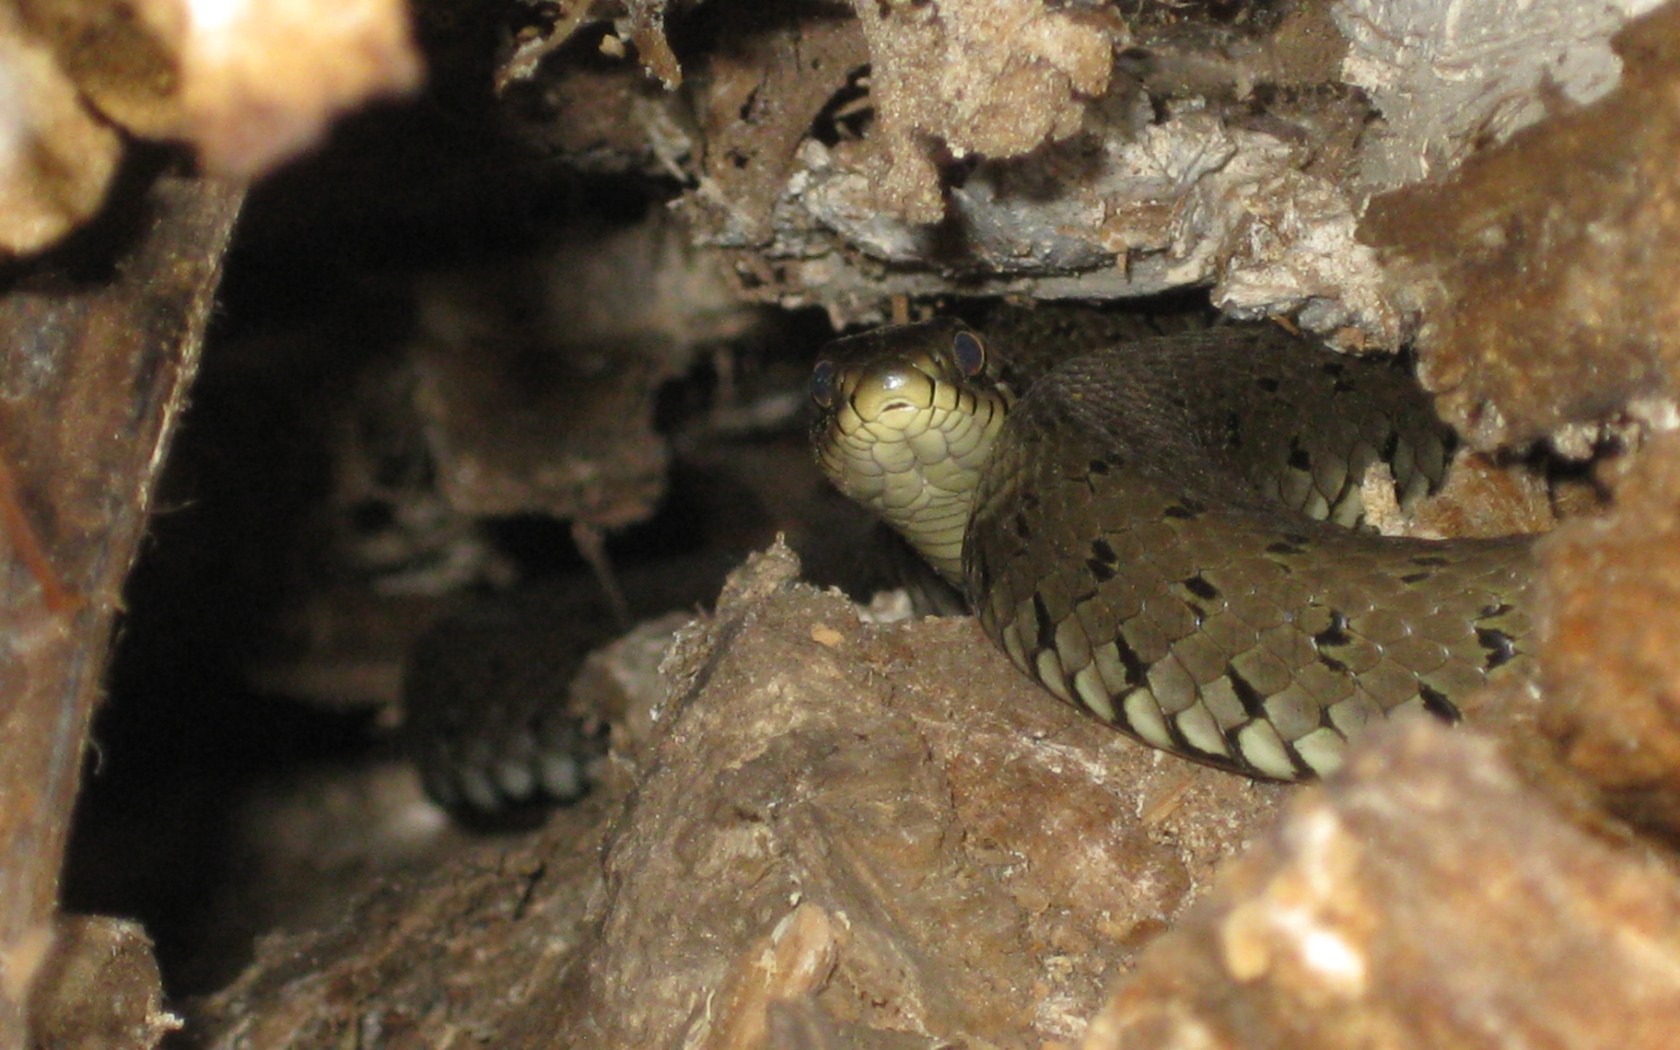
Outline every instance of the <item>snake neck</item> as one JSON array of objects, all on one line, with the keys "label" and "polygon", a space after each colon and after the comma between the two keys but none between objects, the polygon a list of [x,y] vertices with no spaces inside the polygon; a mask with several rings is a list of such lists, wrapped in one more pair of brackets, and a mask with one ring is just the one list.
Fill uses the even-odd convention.
[{"label": "snake neck", "polygon": [[901,509],[883,509],[878,512],[884,521],[909,542],[926,561],[947,581],[960,589],[963,585],[962,550],[973,503],[973,491],[978,472],[964,472],[973,475],[963,483],[942,475],[950,472],[939,471],[917,478],[920,494],[914,503]]},{"label": "snake neck", "polygon": [[958,322],[942,319],[888,328],[836,341],[813,369],[813,403],[818,409],[812,432],[818,460],[832,483],[899,533],[948,582],[962,589],[963,549],[979,481],[1015,397],[977,335]]},{"label": "snake neck", "polygon": [[920,410],[909,424],[894,427],[877,420],[865,425],[870,433],[865,469],[856,468],[860,453],[843,439],[820,456],[826,472],[843,492],[866,506],[898,533],[946,580],[961,589],[963,581],[962,552],[980,474],[1006,415],[1006,405],[1000,401],[979,412],[951,412],[932,407]]}]

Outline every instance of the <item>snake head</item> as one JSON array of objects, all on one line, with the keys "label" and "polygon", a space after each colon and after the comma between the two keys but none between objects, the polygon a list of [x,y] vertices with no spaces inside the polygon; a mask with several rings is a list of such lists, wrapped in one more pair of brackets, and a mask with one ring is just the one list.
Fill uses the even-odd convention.
[{"label": "snake head", "polygon": [[969,389],[990,397],[1005,390],[998,364],[980,335],[956,319],[941,318],[929,321],[885,327],[830,342],[814,366],[809,389],[818,427],[826,427],[837,414],[848,408],[870,421],[885,413],[928,407],[941,398],[939,391]]},{"label": "snake head", "polygon": [[956,571],[972,490],[1013,398],[981,336],[954,318],[881,328],[830,343],[813,368],[809,393],[815,413],[811,433],[813,448],[824,472],[841,491],[866,506],[904,535],[948,576]]}]

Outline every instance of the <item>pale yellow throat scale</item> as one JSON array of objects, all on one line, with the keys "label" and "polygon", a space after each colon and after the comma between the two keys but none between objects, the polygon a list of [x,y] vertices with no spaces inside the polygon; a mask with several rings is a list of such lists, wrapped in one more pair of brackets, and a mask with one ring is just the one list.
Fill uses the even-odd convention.
[{"label": "pale yellow throat scale", "polygon": [[949,382],[936,382],[916,363],[888,360],[848,376],[833,422],[834,440],[824,447],[819,458],[825,473],[842,492],[870,508],[919,552],[946,580],[961,589],[963,585],[962,551],[980,473],[1014,398],[1001,384],[993,394],[978,395]]}]

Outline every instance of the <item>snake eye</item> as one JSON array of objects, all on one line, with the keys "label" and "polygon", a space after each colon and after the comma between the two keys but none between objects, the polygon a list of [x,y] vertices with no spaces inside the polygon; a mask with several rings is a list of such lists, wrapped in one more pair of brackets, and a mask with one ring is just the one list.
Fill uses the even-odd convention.
[{"label": "snake eye", "polygon": [[986,349],[974,332],[960,331],[953,337],[952,350],[953,357],[964,375],[971,377],[981,374],[984,370],[986,363]]},{"label": "snake eye", "polygon": [[820,359],[814,367],[810,378],[809,389],[812,400],[825,409],[832,406],[835,390],[835,367],[832,361]]}]

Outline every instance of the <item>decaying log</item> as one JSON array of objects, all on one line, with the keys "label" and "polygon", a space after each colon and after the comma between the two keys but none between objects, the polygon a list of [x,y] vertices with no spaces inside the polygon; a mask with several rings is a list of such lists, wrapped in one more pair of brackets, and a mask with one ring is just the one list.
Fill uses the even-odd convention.
[{"label": "decaying log", "polygon": [[8,504],[0,560],[0,795],[0,1048],[21,1047],[24,999],[51,943],[58,875],[82,763],[87,725],[98,698],[122,582],[138,547],[158,470],[194,372],[225,250],[243,193],[236,189],[165,175],[126,206],[134,219],[70,248],[61,257],[13,276],[0,302],[0,456],[14,485],[0,499]]}]

